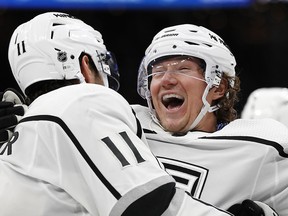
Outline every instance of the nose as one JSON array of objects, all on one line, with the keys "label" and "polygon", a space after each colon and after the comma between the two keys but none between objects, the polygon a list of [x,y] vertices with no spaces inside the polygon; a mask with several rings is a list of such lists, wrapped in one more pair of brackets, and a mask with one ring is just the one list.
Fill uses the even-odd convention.
[{"label": "nose", "polygon": [[176,75],[175,71],[174,73],[173,70],[167,70],[164,74],[161,80],[163,86],[167,86],[176,85],[178,81]]}]

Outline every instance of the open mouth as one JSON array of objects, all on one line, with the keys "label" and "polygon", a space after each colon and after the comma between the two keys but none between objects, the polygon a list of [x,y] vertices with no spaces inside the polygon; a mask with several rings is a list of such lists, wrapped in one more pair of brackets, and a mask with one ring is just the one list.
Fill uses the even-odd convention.
[{"label": "open mouth", "polygon": [[164,95],[162,98],[162,102],[165,107],[169,110],[173,109],[177,109],[181,107],[184,102],[184,98],[182,96],[174,94],[167,94],[169,95]]}]

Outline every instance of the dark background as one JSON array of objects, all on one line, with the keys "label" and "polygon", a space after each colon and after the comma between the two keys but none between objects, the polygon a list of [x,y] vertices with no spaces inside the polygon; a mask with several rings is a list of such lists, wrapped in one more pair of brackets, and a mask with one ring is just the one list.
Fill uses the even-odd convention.
[{"label": "dark background", "polygon": [[[249,94],[254,90],[260,87],[288,87],[287,77],[288,69],[288,4],[282,3],[258,4],[254,4],[248,7],[236,8],[191,9],[147,10],[129,10],[125,9],[117,10],[98,10],[94,9],[76,10],[61,9],[61,12],[69,13],[81,19],[85,22],[101,32],[108,50],[111,50],[116,55],[121,75],[121,84],[120,93],[131,103],[138,103],[145,104],[144,100],[138,96],[136,89],[137,71],[145,50],[148,46],[156,33],[163,28],[172,25],[184,23],[188,23],[205,26],[221,36],[231,48],[237,60],[237,70],[242,82],[241,86],[242,90],[241,97],[241,101],[237,107],[238,111],[241,111]],[[40,13],[50,11],[60,11],[55,9],[20,10],[2,9],[0,11],[0,49],[1,69],[0,92],[9,87],[13,87],[19,90],[10,70],[7,54],[10,37],[15,28],[22,23],[32,18]]]}]

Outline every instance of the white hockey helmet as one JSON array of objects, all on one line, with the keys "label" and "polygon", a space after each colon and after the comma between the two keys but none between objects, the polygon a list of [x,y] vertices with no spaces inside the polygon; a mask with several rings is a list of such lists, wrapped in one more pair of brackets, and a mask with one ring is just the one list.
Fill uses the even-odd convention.
[{"label": "white hockey helmet", "polygon": [[[233,78],[235,75],[235,71],[236,61],[228,46],[226,44],[223,39],[213,32],[203,27],[190,24],[182,24],[165,28],[155,35],[150,45],[146,50],[144,58],[142,60],[138,73],[138,81],[137,88],[139,95],[146,99],[151,111],[152,116],[155,120],[155,112],[151,103],[151,96],[149,88],[149,84],[148,75],[152,72],[148,70],[150,64],[164,57],[175,56],[189,56],[196,57],[203,60],[205,63],[205,79],[207,86],[202,98],[203,104],[204,104],[201,112],[191,126],[190,129],[193,129],[199,122],[206,113],[207,111],[212,112],[219,108],[217,106],[210,107],[206,99],[208,92],[213,86],[217,87],[220,83],[222,76],[222,72]],[[233,86],[234,82],[230,81],[229,85]]]},{"label": "white hockey helmet", "polygon": [[246,119],[251,119],[272,118],[281,122],[287,126],[288,126],[288,88],[274,87],[269,88],[260,88],[253,91],[249,96],[241,114],[241,118]]},{"label": "white hockey helmet", "polygon": [[112,54],[106,50],[101,34],[90,26],[86,24],[82,21],[68,14],[56,12],[49,12],[38,15],[29,21],[18,26],[14,32],[10,40],[8,56],[11,68],[14,76],[24,94],[27,87],[39,81],[50,80],[64,80],[77,79],[81,82],[85,82],[83,75],[81,73],[79,57],[83,53],[90,55],[97,69],[103,78],[105,86],[108,86],[118,91],[119,86],[119,76],[117,64]]}]

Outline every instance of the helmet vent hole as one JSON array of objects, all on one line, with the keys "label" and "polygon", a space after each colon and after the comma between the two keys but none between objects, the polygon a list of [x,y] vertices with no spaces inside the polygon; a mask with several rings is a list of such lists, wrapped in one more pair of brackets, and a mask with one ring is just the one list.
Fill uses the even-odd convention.
[{"label": "helmet vent hole", "polygon": [[176,49],[177,47],[177,45],[173,45],[173,49]]},{"label": "helmet vent hole", "polygon": [[54,31],[51,31],[51,39],[53,39],[54,35]]},{"label": "helmet vent hole", "polygon": [[199,31],[195,30],[189,30],[190,32],[197,33]]},{"label": "helmet vent hole", "polygon": [[56,26],[63,25],[65,24],[57,23],[53,23],[52,26]]},{"label": "helmet vent hole", "polygon": [[205,45],[209,47],[213,47],[212,46],[211,44],[202,43]]},{"label": "helmet vent hole", "polygon": [[187,41],[184,42],[190,45],[195,45],[199,46],[199,44],[193,42]]}]

